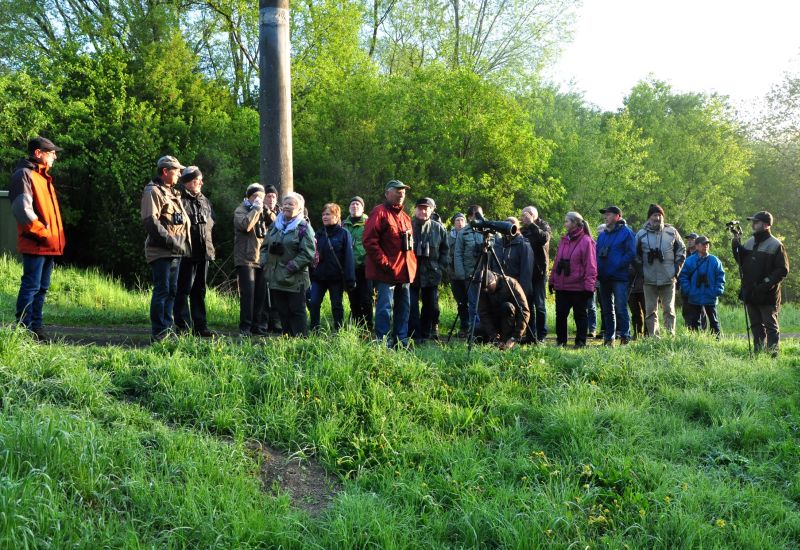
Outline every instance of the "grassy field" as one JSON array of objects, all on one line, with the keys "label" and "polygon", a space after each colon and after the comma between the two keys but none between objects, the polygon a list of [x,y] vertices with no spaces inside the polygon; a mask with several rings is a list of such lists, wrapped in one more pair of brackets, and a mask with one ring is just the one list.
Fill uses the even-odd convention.
[{"label": "grassy field", "polygon": [[[260,344],[184,338],[143,349],[35,343],[23,332],[3,329],[0,340],[0,548],[53,547],[150,547],[425,548],[464,547],[797,548],[800,538],[800,344],[787,340],[780,359],[748,358],[744,339],[714,341],[701,336],[643,340],[625,348],[595,347],[579,351],[539,346],[505,353],[479,347],[469,356],[463,344],[396,352],[365,343],[354,330],[302,340],[272,339]],[[340,490],[327,510],[313,516],[294,506],[280,484],[264,487],[259,478],[260,456],[251,450],[254,440],[319,463],[340,481]],[[68,272],[75,295],[47,302],[48,316],[63,322],[103,322],[119,304],[130,322],[144,322],[145,294],[109,288],[102,307],[82,315],[93,286],[112,287],[98,275]],[[222,312],[234,305],[222,300],[211,311]]]}]

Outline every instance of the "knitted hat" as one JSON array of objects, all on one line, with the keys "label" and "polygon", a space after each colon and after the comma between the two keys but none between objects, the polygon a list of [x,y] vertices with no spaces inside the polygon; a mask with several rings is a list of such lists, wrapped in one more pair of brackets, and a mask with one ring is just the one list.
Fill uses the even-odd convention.
[{"label": "knitted hat", "polygon": [[276,187],[275,186],[270,184],[270,185],[265,186],[264,190],[265,194],[273,193],[278,196],[278,191]]},{"label": "knitted hat", "polygon": [[459,213],[454,214],[451,219],[451,223],[454,223],[456,219],[461,218],[465,219],[466,221],[466,217],[463,213],[457,212]]},{"label": "knitted hat", "polygon": [[182,174],[179,180],[180,183],[186,183],[191,181],[197,178],[202,177],[202,173],[197,166],[189,166],[183,169]]},{"label": "knitted hat", "polygon": [[647,217],[649,218],[651,216],[655,213],[659,213],[663,216],[664,216],[664,212],[663,208],[659,205],[654,203],[649,206]]},{"label": "knitted hat", "polygon": [[365,206],[365,203],[363,198],[359,196],[355,196],[350,199],[349,204],[352,204],[353,202],[357,202],[361,204],[362,208],[366,207]]},{"label": "knitted hat", "polygon": [[265,192],[265,188],[259,183],[251,183],[247,188],[245,197],[249,197],[258,192],[262,192],[263,193]]}]

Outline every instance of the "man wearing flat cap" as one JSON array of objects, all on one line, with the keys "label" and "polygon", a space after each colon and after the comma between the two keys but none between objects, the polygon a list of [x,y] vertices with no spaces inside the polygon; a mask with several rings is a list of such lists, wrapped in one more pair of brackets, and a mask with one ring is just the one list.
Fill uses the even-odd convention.
[{"label": "man wearing flat cap", "polygon": [[428,197],[417,200],[412,225],[417,266],[416,276],[411,284],[410,297],[409,335],[417,343],[423,343],[428,339],[438,340],[438,325],[440,313],[438,287],[447,268],[449,252],[446,229],[440,222],[433,219],[435,202]]},{"label": "man wearing flat cap", "polygon": [[152,269],[153,289],[150,306],[151,342],[156,342],[164,339],[171,333],[174,324],[173,309],[177,291],[178,272],[181,258],[191,256],[190,227],[190,220],[175,186],[184,168],[174,156],[163,156],[157,162],[157,174],[144,188],[141,203],[141,219],[146,232],[145,249],[145,256]]},{"label": "man wearing flat cap", "polygon": [[[363,236],[363,242],[366,253],[366,277],[374,282],[377,292],[377,299],[375,315],[375,334],[378,341],[388,337],[387,345],[392,346],[397,345],[406,346],[408,342],[408,323],[410,303],[409,284],[416,277],[417,263],[414,251],[413,232],[410,218],[403,210],[403,204],[408,186],[398,180],[390,180],[385,187],[385,202],[373,208],[366,223]],[[392,323],[392,334],[390,335],[390,319]]]},{"label": "man wearing flat cap", "polygon": [[209,261],[213,261],[215,257],[215,250],[212,239],[212,231],[215,221],[215,215],[210,202],[202,192],[204,183],[203,174],[197,166],[190,166],[183,169],[178,185],[181,201],[189,217],[190,225],[191,256],[186,256],[181,259],[178,278],[177,293],[173,310],[174,323],[178,332],[192,331],[196,336],[207,338],[215,335],[208,327],[205,302]]},{"label": "man wearing flat cap", "polygon": [[785,248],[781,242],[770,233],[774,218],[769,212],[761,211],[748,218],[752,223],[753,235],[742,245],[738,236],[733,239],[732,246],[734,256],[741,269],[742,279],[741,293],[751,325],[756,353],[768,348],[773,357],[777,357],[780,337],[778,318],[781,299],[781,283],[789,274],[789,262]]},{"label": "man wearing flat cap", "polygon": [[619,208],[612,205],[600,210],[605,220],[604,229],[598,233],[596,244],[596,253],[604,332],[603,339],[605,345],[613,346],[618,332],[622,345],[627,344],[630,339],[630,319],[627,307],[629,267],[634,259],[636,250],[634,233],[628,226]]},{"label": "man wearing flat cap", "polygon": [[65,239],[59,203],[49,170],[62,149],[46,138],[37,137],[30,140],[27,147],[28,157],[19,161],[12,174],[9,195],[13,215],[17,223],[17,249],[22,256],[23,272],[16,304],[16,320],[41,342],[48,339],[43,329],[43,306],[49,286],[55,257],[64,254]]}]

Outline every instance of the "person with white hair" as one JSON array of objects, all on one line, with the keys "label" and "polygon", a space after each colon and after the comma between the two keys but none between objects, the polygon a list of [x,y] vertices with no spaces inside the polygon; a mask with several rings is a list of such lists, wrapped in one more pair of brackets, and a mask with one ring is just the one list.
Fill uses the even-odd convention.
[{"label": "person with white hair", "polygon": [[270,227],[266,237],[266,246],[262,249],[261,263],[264,267],[267,284],[267,299],[276,305],[280,317],[283,334],[293,336],[306,336],[308,332],[308,322],[306,310],[306,293],[310,286],[309,267],[314,260],[316,251],[314,231],[304,217],[305,200],[299,193],[291,192],[283,196],[281,212]]}]

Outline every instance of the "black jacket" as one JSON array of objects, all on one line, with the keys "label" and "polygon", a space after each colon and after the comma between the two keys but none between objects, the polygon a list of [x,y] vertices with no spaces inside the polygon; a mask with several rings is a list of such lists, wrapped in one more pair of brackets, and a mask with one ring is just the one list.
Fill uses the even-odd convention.
[{"label": "black jacket", "polygon": [[195,196],[191,194],[183,188],[179,188],[181,192],[181,201],[191,223],[190,229],[191,239],[191,256],[193,260],[199,260],[213,261],[215,257],[215,250],[212,239],[212,232],[215,221],[215,215],[208,199],[201,193]]},{"label": "black jacket", "polygon": [[[535,269],[535,264],[534,255],[528,241],[520,235],[516,235],[510,239],[510,242],[506,242],[506,237],[495,239],[494,248],[495,253],[501,262],[503,271],[507,276],[515,278],[520,284],[526,296],[532,296],[533,290],[533,280]],[[491,269],[499,272],[493,257]]]},{"label": "black jacket", "polygon": [[741,267],[742,273],[742,282],[741,295],[746,303],[754,305],[778,305],[781,299],[780,283],[789,274],[789,261],[783,244],[768,231],[754,235],[742,245],[739,240],[734,240],[732,245],[734,257]]},{"label": "black jacket", "polygon": [[533,282],[539,282],[547,279],[549,262],[549,243],[551,238],[552,232],[551,228],[547,222],[540,218],[533,223],[522,227],[521,233],[528,241],[533,251],[534,257]]},{"label": "black jacket", "polygon": [[[480,295],[478,310],[482,329],[491,339],[498,333],[503,340],[512,337],[520,340],[526,332],[530,316],[530,309],[522,287],[516,279],[497,275],[497,287],[495,293],[490,293],[483,289]],[[514,319],[502,319],[503,303],[514,304]],[[521,308],[517,308],[514,299],[520,304]]]}]

